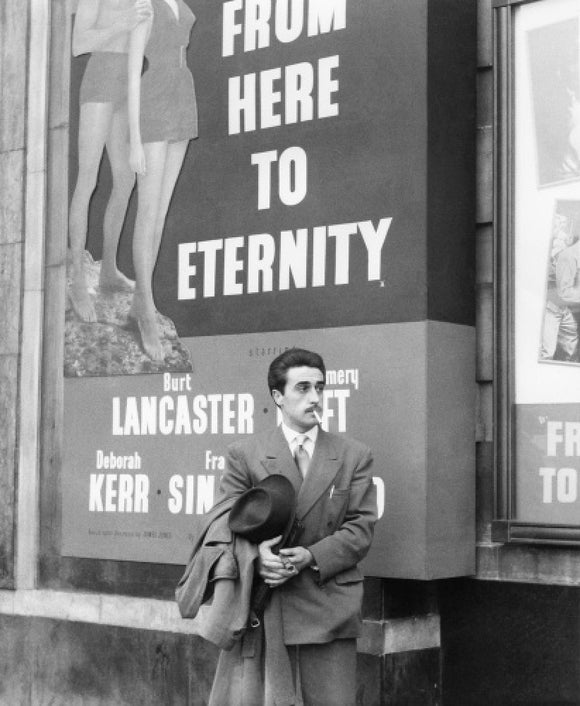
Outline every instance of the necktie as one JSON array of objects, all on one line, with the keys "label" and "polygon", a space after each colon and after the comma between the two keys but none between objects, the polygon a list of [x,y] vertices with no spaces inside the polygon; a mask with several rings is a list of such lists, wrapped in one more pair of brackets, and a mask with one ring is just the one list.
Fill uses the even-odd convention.
[{"label": "necktie", "polygon": [[297,445],[296,447],[294,456],[296,464],[300,471],[303,478],[305,477],[307,472],[310,460],[310,456],[304,447],[304,444],[306,439],[306,435],[297,435],[296,440]]}]

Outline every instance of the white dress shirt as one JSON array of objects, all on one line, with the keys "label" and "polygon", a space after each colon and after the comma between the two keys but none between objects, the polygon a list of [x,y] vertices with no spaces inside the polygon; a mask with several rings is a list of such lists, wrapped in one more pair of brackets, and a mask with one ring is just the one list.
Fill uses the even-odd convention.
[{"label": "white dress shirt", "polygon": [[290,451],[293,457],[294,457],[298,443],[298,437],[305,437],[303,444],[304,449],[312,460],[319,429],[318,425],[315,425],[306,432],[301,433],[289,428],[283,421],[280,426],[289,446]]}]

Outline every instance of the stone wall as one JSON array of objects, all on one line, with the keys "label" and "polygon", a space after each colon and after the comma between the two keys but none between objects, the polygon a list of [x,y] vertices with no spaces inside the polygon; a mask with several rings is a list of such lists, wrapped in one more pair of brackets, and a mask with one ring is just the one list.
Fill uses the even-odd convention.
[{"label": "stone wall", "polygon": [[24,242],[24,181],[26,158],[26,85],[28,13],[27,4],[17,0],[4,0],[0,9],[0,192],[1,196],[0,225],[0,349],[0,587],[8,588],[14,585],[14,529],[16,490],[15,486],[18,428],[17,424],[19,359],[21,328],[21,297]]}]

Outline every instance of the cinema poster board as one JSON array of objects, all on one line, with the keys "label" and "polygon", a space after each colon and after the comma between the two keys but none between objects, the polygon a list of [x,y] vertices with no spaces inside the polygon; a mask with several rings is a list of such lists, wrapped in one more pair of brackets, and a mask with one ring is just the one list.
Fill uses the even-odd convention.
[{"label": "cinema poster board", "polygon": [[[567,543],[578,540],[578,481],[580,446],[576,436],[580,430],[580,362],[577,336],[580,313],[580,282],[576,254],[580,232],[578,188],[580,182],[579,99],[580,14],[577,3],[560,0],[542,0],[524,4],[497,3],[499,48],[497,83],[500,111],[498,168],[503,176],[499,177],[498,243],[499,319],[498,417],[499,520],[493,528],[497,539],[526,542]],[[513,148],[513,161],[506,152],[508,144]],[[508,79],[513,89],[505,91]]]},{"label": "cinema poster board", "polygon": [[[322,352],[328,367],[323,427],[363,439],[373,447],[379,516],[375,541],[364,568],[371,574],[416,577],[469,573],[473,564],[471,485],[465,467],[472,468],[473,306],[468,297],[474,274],[464,230],[472,221],[472,192],[455,190],[471,172],[473,96],[469,59],[473,59],[474,3],[441,3],[394,5],[378,1],[314,0],[302,3],[188,2],[196,18],[186,59],[195,81],[199,113],[199,138],[191,142],[170,205],[154,277],[155,305],[172,327],[172,348],[180,351],[170,364],[139,363],[138,345],[131,347],[131,370],[126,370],[106,326],[88,356],[73,357],[82,340],[71,313],[65,348],[62,555],[181,565],[187,558],[191,532],[215,498],[228,441],[275,425],[277,417],[265,383],[269,361],[288,346],[302,346]],[[100,262],[102,219],[111,185],[105,158],[90,211],[88,245],[91,268]],[[129,206],[118,255],[120,269],[134,277],[131,248],[136,202]],[[75,101],[84,66],[82,58],[71,65],[71,189],[75,173]],[[442,50],[460,27],[467,29],[452,58]],[[441,108],[455,103],[465,92],[466,112],[450,118]],[[138,335],[130,322],[119,320],[115,341]],[[456,458],[442,460],[451,435],[459,437]],[[429,138],[440,131],[463,148],[461,160],[451,144]],[[277,17],[275,11],[292,6],[295,14]],[[466,546],[448,552],[458,534]],[[428,88],[429,80],[439,87],[437,102]],[[451,196],[456,210],[440,208]],[[437,380],[429,378],[427,367],[438,370]],[[448,71],[450,60],[459,68],[454,75]]]}]

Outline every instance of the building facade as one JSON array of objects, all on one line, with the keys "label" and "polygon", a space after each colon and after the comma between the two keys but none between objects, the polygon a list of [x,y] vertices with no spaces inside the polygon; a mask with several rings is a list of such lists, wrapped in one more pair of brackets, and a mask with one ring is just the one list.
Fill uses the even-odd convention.
[{"label": "building facade", "polygon": [[[82,320],[72,304],[69,209],[81,158],[79,92],[86,61],[71,54],[76,5],[70,0],[5,0],[0,13],[1,304],[0,471],[0,704],[205,704],[218,654],[177,611],[173,593],[186,561],[190,528],[212,503],[228,440],[274,423],[264,381],[269,358],[296,342],[322,351],[329,367],[325,425],[361,437],[374,447],[380,522],[365,566],[364,630],[359,642],[357,704],[580,704],[576,487],[577,344],[568,360],[563,337],[544,355],[550,270],[557,223],[574,238],[577,204],[575,101],[580,99],[578,9],[570,0],[451,0],[295,2],[186,2],[197,17],[186,59],[195,79],[200,136],[190,144],[170,207],[154,280],[156,304],[164,316],[164,363],[144,354],[136,331],[110,323],[128,300],[99,298],[100,236],[111,182],[105,158],[91,203],[86,264],[97,305],[97,322]],[[119,267],[134,277],[131,238],[139,204],[133,195],[119,245]],[[569,303],[568,347],[573,348],[575,307]],[[557,163],[553,154],[563,133],[566,143]]]}]

